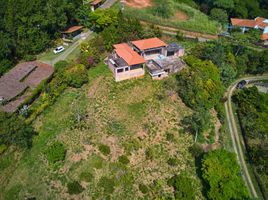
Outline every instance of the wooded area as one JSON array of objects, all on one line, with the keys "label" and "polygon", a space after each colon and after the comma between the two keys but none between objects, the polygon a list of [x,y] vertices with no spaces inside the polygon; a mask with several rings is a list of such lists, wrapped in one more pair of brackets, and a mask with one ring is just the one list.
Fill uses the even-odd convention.
[{"label": "wooded area", "polygon": [[82,0],[31,0],[27,1],[21,0],[0,0],[0,72],[0,76],[10,68],[20,59],[30,60],[33,58],[30,56],[39,53],[51,45],[53,39],[57,38],[62,30],[71,25],[76,23],[75,17],[76,11],[82,4]]}]

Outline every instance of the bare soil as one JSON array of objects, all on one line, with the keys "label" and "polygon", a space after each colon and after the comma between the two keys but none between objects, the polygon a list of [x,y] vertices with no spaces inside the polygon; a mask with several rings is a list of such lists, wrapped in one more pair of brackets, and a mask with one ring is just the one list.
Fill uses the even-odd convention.
[{"label": "bare soil", "polygon": [[151,0],[126,0],[122,2],[126,3],[125,4],[131,7],[135,8],[139,8],[139,9],[148,7],[152,6],[152,4]]},{"label": "bare soil", "polygon": [[189,18],[185,13],[181,11],[177,11],[175,15],[176,20],[185,21],[189,19]]}]

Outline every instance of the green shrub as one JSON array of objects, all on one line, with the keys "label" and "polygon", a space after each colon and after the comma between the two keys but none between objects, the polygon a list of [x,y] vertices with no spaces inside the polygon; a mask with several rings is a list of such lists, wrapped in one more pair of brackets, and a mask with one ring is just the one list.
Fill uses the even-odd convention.
[{"label": "green shrub", "polygon": [[6,151],[7,147],[5,144],[1,144],[0,147],[0,155]]},{"label": "green shrub", "polygon": [[167,165],[174,166],[178,165],[178,160],[175,158],[169,158],[167,162],[169,164]]},{"label": "green shrub", "polygon": [[126,165],[129,164],[130,161],[129,160],[127,156],[123,155],[119,157],[119,162]]},{"label": "green shrub", "polygon": [[147,150],[146,148],[145,155],[147,160],[152,160],[154,158],[154,154],[153,149],[149,148]]},{"label": "green shrub", "polygon": [[59,161],[63,161],[65,158],[66,151],[63,144],[57,141],[53,144],[49,146],[45,153],[49,162],[52,163],[58,162]]},{"label": "green shrub", "polygon": [[81,194],[79,193],[83,192],[84,188],[80,185],[78,181],[74,181],[72,182],[71,182],[67,184],[68,192],[70,194]]},{"label": "green shrub", "polygon": [[147,194],[148,192],[149,191],[147,186],[143,184],[139,184],[139,189],[143,194]]},{"label": "green shrub", "polygon": [[69,68],[69,69],[65,71],[65,78],[69,86],[77,88],[79,88],[84,84],[88,82],[87,70],[85,66],[81,64],[79,64],[74,66]]},{"label": "green shrub", "polygon": [[31,61],[32,61],[36,60],[36,56],[34,55],[25,55],[23,58],[23,60],[28,61],[26,62]]},{"label": "green shrub", "polygon": [[105,193],[109,193],[107,194],[113,193],[115,185],[114,180],[106,177],[101,177],[101,179],[99,181],[98,185],[103,188]]},{"label": "green shrub", "polygon": [[99,148],[100,152],[104,154],[105,155],[111,154],[110,153],[110,147],[106,145],[101,144],[100,146],[99,144]]},{"label": "green shrub", "polygon": [[166,136],[166,140],[170,142],[174,141],[175,137],[174,138],[174,134],[170,133],[167,133]]},{"label": "green shrub", "polygon": [[80,180],[82,181],[91,182],[94,178],[94,176],[89,172],[82,172],[80,175]]},{"label": "green shrub", "polygon": [[69,64],[67,61],[63,60],[59,61],[54,65],[54,67],[56,72],[58,73],[62,73],[66,68]]}]

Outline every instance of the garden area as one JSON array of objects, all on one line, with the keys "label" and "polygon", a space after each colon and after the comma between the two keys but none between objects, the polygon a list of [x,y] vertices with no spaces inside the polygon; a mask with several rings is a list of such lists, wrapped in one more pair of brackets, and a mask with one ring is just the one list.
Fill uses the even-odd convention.
[{"label": "garden area", "polygon": [[134,0],[134,3],[130,1],[126,1],[123,14],[130,17],[134,17],[142,21],[152,23],[157,25],[168,26],[179,29],[196,32],[212,34],[217,34],[220,30],[221,25],[217,22],[211,19],[206,15],[200,11],[184,3],[172,0],[167,1],[159,0],[154,0],[147,3],[145,7],[137,7]]}]

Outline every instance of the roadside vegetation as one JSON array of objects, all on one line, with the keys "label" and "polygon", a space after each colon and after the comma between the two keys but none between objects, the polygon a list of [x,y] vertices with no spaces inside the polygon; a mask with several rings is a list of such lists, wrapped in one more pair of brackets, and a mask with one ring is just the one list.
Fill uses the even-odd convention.
[{"label": "roadside vegetation", "polygon": [[238,116],[247,150],[249,157],[249,163],[253,165],[254,173],[260,185],[261,190],[265,197],[267,197],[268,179],[267,164],[268,166],[268,152],[267,148],[268,144],[267,136],[268,130],[267,124],[268,110],[267,106],[268,104],[268,95],[264,93],[260,93],[256,87],[250,87],[242,90],[236,93],[234,97],[234,102],[236,103]]}]

